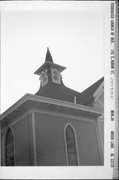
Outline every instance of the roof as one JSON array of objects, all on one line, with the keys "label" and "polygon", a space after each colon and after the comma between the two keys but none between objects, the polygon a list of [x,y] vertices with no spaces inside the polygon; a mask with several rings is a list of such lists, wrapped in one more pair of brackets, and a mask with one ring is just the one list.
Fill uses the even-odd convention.
[{"label": "roof", "polygon": [[2,114],[0,117],[1,120],[6,120],[5,122],[7,123],[7,121],[9,122],[27,112],[31,109],[37,108],[41,110],[47,110],[47,112],[50,112],[55,109],[55,112],[60,112],[61,114],[65,113],[70,114],[74,114],[75,116],[77,112],[79,114],[81,115],[95,117],[93,118],[97,117],[103,113],[101,112],[96,110],[91,107],[86,106],[73,103],[71,103],[64,101],[54,99],[40,96],[30,94],[26,94],[8,109],[3,113]]},{"label": "roof", "polygon": [[[46,88],[39,91],[35,95],[29,94],[27,94],[24,96],[19,100],[3,113],[2,114],[0,117],[1,120],[5,120],[5,124],[3,126],[7,123],[27,112],[31,109],[37,108],[41,110],[47,110],[47,112],[51,112],[52,110],[61,114],[65,114],[81,116],[96,118],[101,115],[102,115],[102,112],[93,108],[83,104],[87,99],[87,96],[91,96],[95,89],[96,90],[98,88],[102,81],[101,79],[100,81],[98,81],[81,93],[78,92],[66,87],[62,84],[63,85],[54,84],[46,86]],[[74,96],[76,96],[76,102],[74,102]],[[85,93],[88,92],[86,96],[86,94]],[[82,95],[83,93],[84,93],[84,95]]]},{"label": "roof", "polygon": [[49,62],[53,63],[53,60],[49,50],[49,48],[47,48],[47,50],[45,62]]},{"label": "roof", "polygon": [[93,99],[93,95],[94,93],[102,83],[104,81],[104,77],[103,77],[97,81],[92,85],[86,89],[81,93],[83,99],[82,100],[82,104],[84,104],[88,101],[91,101]]},{"label": "roof", "polygon": [[74,102],[74,97],[76,96],[80,97],[80,93],[65,86],[63,83],[59,84],[54,83],[50,82],[44,87],[40,88],[36,94],[34,95],[49,97],[49,98],[58,99],[64,101],[70,102]]},{"label": "roof", "polygon": [[45,63],[44,63],[33,73],[39,75],[40,75],[43,70],[48,66],[54,67],[55,68],[60,72],[61,72],[67,68],[65,67],[54,63],[50,52],[48,47],[47,49],[46,58],[45,59]]},{"label": "roof", "polygon": [[93,100],[93,94],[97,89],[103,81],[105,79],[103,78],[100,79],[96,82],[81,93],[80,93],[65,86],[63,83],[59,84],[51,83],[52,82],[48,83],[45,87],[39,89],[37,93],[35,95],[41,96],[48,97],[61,100],[70,102],[74,102],[75,96],[76,98],[76,103],[79,104],[84,104],[88,101],[91,100],[89,101]]},{"label": "roof", "polygon": [[[91,112],[93,115],[94,113],[96,117],[98,113],[98,115],[102,112],[97,111],[92,108],[87,106],[86,104],[85,106],[83,105],[87,103],[86,102],[93,99],[93,94],[104,80],[104,78],[102,78],[99,80],[81,93],[78,92],[65,86],[61,79],[61,84],[53,83],[52,81],[48,81],[48,83],[43,87],[39,89],[37,93],[34,94],[36,95],[27,94],[23,97],[6,111],[6,112],[2,114],[2,118],[6,117],[7,116],[11,116],[8,114],[12,114],[11,118],[12,120],[12,117],[17,116],[22,114],[30,108],[40,107],[41,110],[43,106],[44,108],[48,110],[49,107],[55,106],[55,110],[59,111],[60,107],[62,106],[65,111],[69,113],[72,108],[73,113],[77,111],[77,110],[80,111],[80,114],[86,115],[88,112],[91,117]],[[36,74],[40,75],[41,71],[46,67],[49,66],[57,68],[59,71],[60,72],[64,70],[66,68],[63,66],[61,66],[54,63],[51,55],[49,51],[49,49],[47,49],[47,52],[45,62],[35,73]]]},{"label": "roof", "polygon": [[35,94],[35,95],[47,97],[61,100],[69,102],[73,102],[76,101],[76,103],[81,104],[85,104],[85,103],[93,101],[94,97],[93,98],[93,93],[95,92],[102,82],[103,82],[104,78],[99,79],[98,81],[85,90],[81,93],[78,92],[65,86],[63,83],[62,78],[61,80],[61,84],[59,84],[53,83],[51,79],[52,79],[51,74],[51,69],[50,71],[48,70],[52,67],[56,68],[59,72],[62,72],[65,68],[64,66],[60,66],[60,65],[54,63],[52,57],[50,53],[49,48],[47,48],[46,59],[45,57],[45,62],[35,73],[35,74],[40,75],[42,71],[46,68],[48,69],[47,73],[48,77],[48,82],[44,87],[40,86],[40,88]]},{"label": "roof", "polygon": [[66,67],[53,63],[49,61],[46,61],[46,62],[42,64],[43,65],[39,67],[34,73],[35,74],[40,75],[43,70],[44,70],[46,66],[51,66],[55,68],[60,72],[61,72],[66,69]]}]

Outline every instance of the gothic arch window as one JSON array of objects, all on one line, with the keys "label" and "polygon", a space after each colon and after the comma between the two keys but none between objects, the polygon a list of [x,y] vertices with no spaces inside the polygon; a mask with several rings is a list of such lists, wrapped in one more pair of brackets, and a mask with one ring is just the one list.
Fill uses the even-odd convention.
[{"label": "gothic arch window", "polygon": [[5,165],[8,166],[14,166],[15,161],[14,154],[14,136],[11,128],[9,127],[7,130],[5,140]]},{"label": "gothic arch window", "polygon": [[66,129],[65,130],[66,144],[68,163],[69,166],[77,166],[78,165],[77,152],[76,147],[76,143],[75,134],[73,128],[72,129],[71,125],[67,125]]}]

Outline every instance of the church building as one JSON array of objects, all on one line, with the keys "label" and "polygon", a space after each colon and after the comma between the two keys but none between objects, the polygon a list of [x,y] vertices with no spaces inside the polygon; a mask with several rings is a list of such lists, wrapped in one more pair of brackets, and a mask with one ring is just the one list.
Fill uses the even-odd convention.
[{"label": "church building", "polygon": [[40,88],[34,95],[30,94],[26,94],[2,114],[1,115],[1,165],[4,166],[100,166],[104,165],[104,78],[99,79],[99,80],[82,92],[80,93],[65,86],[63,82],[61,73],[66,69],[64,66],[60,65],[54,63],[49,49],[47,49],[45,61],[35,72],[36,75],[40,76]]}]

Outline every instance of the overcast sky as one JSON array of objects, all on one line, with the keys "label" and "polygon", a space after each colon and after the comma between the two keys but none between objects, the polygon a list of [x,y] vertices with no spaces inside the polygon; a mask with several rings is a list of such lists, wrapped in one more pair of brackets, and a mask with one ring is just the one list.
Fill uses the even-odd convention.
[{"label": "overcast sky", "polygon": [[34,94],[39,88],[40,85],[39,76],[32,74],[44,63],[47,47],[49,47],[52,56],[55,64],[56,63],[64,66],[68,68],[62,73],[64,84],[68,87],[80,92],[84,90],[103,76],[104,76],[104,50],[103,15],[100,11],[59,11],[31,11],[27,12],[13,11],[5,11],[2,13],[1,24],[1,112],[5,111],[9,107],[13,104],[24,95],[28,93]]}]

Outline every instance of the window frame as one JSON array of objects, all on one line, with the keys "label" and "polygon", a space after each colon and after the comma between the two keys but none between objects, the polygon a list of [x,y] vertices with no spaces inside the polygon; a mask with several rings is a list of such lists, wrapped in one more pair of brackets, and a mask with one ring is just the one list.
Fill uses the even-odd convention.
[{"label": "window frame", "polygon": [[[75,130],[71,124],[69,123],[67,124],[66,125],[64,129],[65,145],[66,153],[67,165],[70,166],[79,166],[79,157],[77,145],[77,140]],[[70,165],[69,158],[69,154],[72,154],[72,153],[68,153],[68,149],[67,142],[66,132],[68,127],[70,127],[73,133],[74,140],[75,146],[75,153],[74,152],[73,155],[74,153],[76,157],[77,165]]]},{"label": "window frame", "polygon": [[[52,80],[52,82],[57,84],[61,84],[61,75],[59,71],[55,68],[51,68]],[[54,77],[57,76],[58,79],[56,81]]]},{"label": "window frame", "polygon": [[[13,165],[10,165],[11,166],[15,166],[15,138],[14,134],[13,129],[9,126],[6,130],[4,141],[4,164],[5,166],[9,166],[8,164],[12,163],[13,161]],[[7,148],[13,147],[11,148],[13,148],[13,152],[9,154],[12,154],[13,156],[13,160],[11,161],[7,160]],[[11,143],[7,145],[7,137],[10,130],[12,134],[12,143]]]},{"label": "window frame", "polygon": [[[42,71],[39,79],[41,80],[41,87],[44,87],[47,83],[48,85],[48,79],[47,72],[43,71]],[[45,79],[44,80],[44,78],[45,78]]]}]

